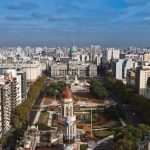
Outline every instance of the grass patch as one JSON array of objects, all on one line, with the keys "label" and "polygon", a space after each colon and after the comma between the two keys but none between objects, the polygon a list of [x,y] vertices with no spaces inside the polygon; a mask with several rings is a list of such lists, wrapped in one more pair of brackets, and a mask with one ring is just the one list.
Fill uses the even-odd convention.
[{"label": "grass patch", "polygon": [[45,112],[41,112],[38,122],[39,123],[41,123],[47,125],[48,121],[49,113],[44,111]]},{"label": "grass patch", "polygon": [[52,100],[50,99],[46,99],[44,103],[46,105],[53,103],[52,102]]},{"label": "grass patch", "polygon": [[102,139],[103,138],[104,138],[111,135],[112,133],[113,135],[113,131],[111,130],[96,130],[94,131],[93,132],[94,136]]},{"label": "grass patch", "polygon": [[88,147],[88,145],[86,144],[81,144],[80,146],[80,150],[86,150]]}]

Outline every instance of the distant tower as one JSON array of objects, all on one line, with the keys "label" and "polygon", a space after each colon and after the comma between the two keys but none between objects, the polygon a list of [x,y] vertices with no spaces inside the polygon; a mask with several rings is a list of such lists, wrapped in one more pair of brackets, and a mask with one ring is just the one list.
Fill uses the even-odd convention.
[{"label": "distant tower", "polygon": [[113,50],[112,51],[111,58],[111,62],[115,61],[114,60],[114,57]]}]

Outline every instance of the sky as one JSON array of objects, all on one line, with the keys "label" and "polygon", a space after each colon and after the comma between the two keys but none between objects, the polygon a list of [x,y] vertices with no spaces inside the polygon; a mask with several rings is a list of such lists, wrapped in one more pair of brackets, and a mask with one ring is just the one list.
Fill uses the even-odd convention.
[{"label": "sky", "polygon": [[105,46],[127,46],[131,45],[143,47],[144,46],[150,46],[150,0],[0,0],[0,46],[46,46],[50,47],[59,46],[67,46],[71,45],[72,41],[75,41],[76,45],[81,46],[89,45],[94,44],[99,44]]}]

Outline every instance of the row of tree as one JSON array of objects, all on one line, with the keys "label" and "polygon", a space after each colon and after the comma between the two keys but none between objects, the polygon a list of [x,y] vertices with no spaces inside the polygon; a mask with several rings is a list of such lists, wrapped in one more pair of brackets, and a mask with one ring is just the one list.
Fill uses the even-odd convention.
[{"label": "row of tree", "polygon": [[108,98],[109,95],[108,92],[104,86],[104,85],[99,82],[93,81],[90,83],[90,91],[92,95],[93,96],[100,99],[104,99]]},{"label": "row of tree", "polygon": [[21,128],[23,125],[28,123],[29,117],[30,112],[36,100],[40,94],[42,88],[45,80],[46,79],[45,75],[41,75],[43,76],[39,77],[35,83],[31,85],[30,89],[29,90],[27,95],[27,99],[20,105],[19,105],[16,107],[12,116],[12,126],[15,128],[13,129]]},{"label": "row of tree", "polygon": [[116,129],[114,133],[114,137],[115,143],[113,147],[114,150],[135,150],[137,149],[142,138],[143,138],[148,135],[148,134],[150,130],[150,126],[142,124],[141,124],[136,127],[134,127],[130,125],[131,126],[126,126],[125,128],[117,129]]},{"label": "row of tree", "polygon": [[144,97],[139,95],[139,94],[134,91],[133,87],[132,87],[128,85],[123,84],[122,81],[116,79],[112,77],[106,77],[105,84],[105,85],[110,92],[114,93],[114,95],[116,95],[120,101],[120,102],[128,104],[131,104],[135,109],[142,117],[145,122],[145,123],[150,124],[150,100]]}]

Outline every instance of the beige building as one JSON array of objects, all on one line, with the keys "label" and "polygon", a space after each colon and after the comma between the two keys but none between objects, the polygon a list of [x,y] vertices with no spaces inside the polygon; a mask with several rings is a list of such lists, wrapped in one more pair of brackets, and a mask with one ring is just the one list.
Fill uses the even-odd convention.
[{"label": "beige building", "polygon": [[142,68],[138,68],[136,72],[136,81],[137,89],[139,93],[139,95],[142,95],[148,98],[150,98],[150,66],[143,66]]},{"label": "beige building", "polygon": [[30,63],[22,64],[22,69],[26,71],[26,76],[27,82],[35,82],[41,74],[41,64],[38,62],[28,62]]},{"label": "beige building", "polygon": [[51,77],[66,77],[67,73],[68,74],[72,76],[78,75],[78,77],[96,77],[97,75],[97,66],[93,64],[89,63],[81,63],[83,64],[75,62],[70,62],[69,64],[61,63],[55,63],[51,65],[50,70]]},{"label": "beige building", "polygon": [[146,61],[150,62],[150,54],[144,54],[143,56],[143,60]]},{"label": "beige building", "polygon": [[10,80],[6,80],[4,79],[4,75],[1,75],[0,78],[0,101],[1,103],[0,108],[1,106],[0,112],[1,116],[0,114],[1,125],[0,128],[1,134],[2,136],[2,132],[5,133],[9,130],[10,130],[11,126],[11,124],[10,126],[11,122],[12,106],[12,99],[11,94],[12,96],[12,82]]},{"label": "beige building", "polygon": [[10,64],[4,63],[6,64],[0,64],[0,70],[9,69],[14,69],[18,68],[25,71],[26,73],[26,78],[27,82],[35,82],[41,74],[42,70],[41,72],[41,63],[39,61],[35,61],[31,62],[29,60],[29,62],[17,64]]}]

